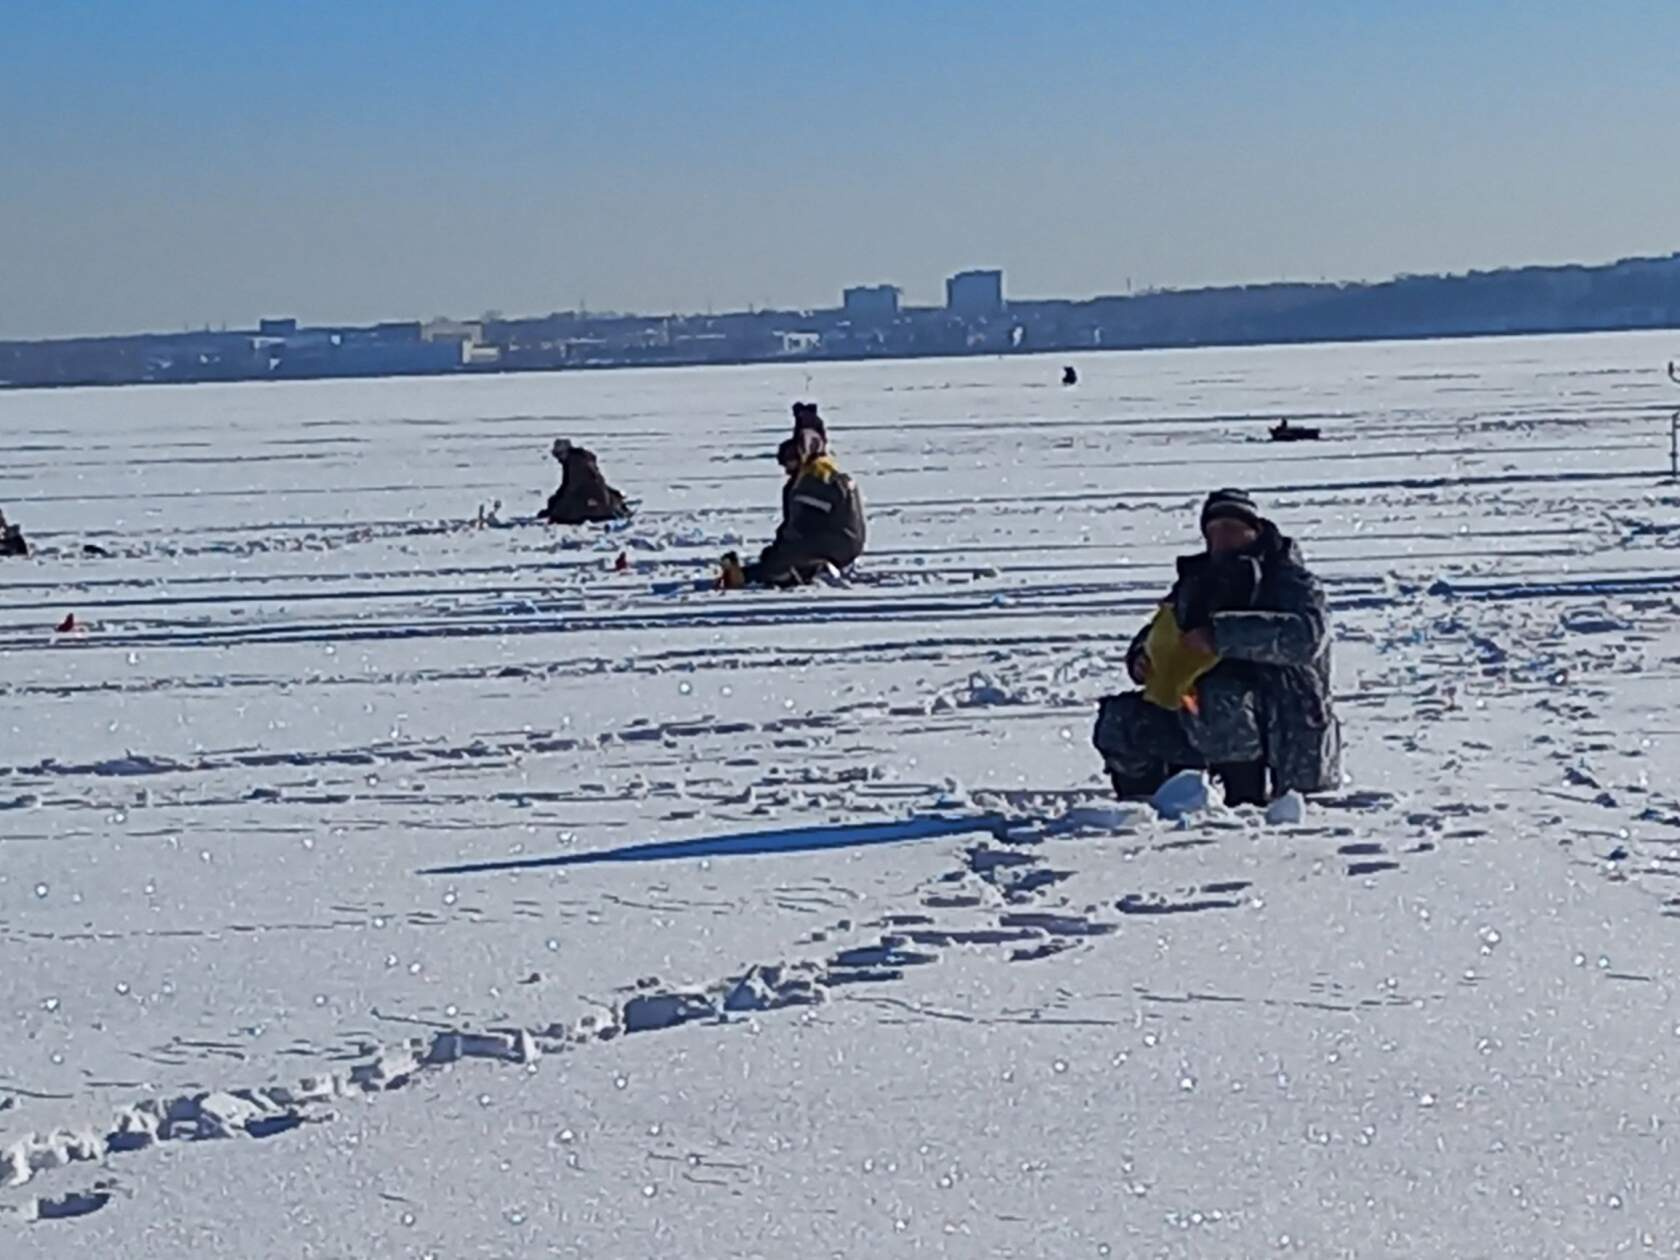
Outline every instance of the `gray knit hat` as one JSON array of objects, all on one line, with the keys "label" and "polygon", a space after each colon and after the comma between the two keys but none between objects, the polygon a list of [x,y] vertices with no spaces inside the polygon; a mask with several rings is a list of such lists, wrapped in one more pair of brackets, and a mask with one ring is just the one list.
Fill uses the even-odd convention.
[{"label": "gray knit hat", "polygon": [[1255,501],[1246,491],[1235,488],[1222,488],[1209,494],[1204,504],[1201,515],[1201,526],[1204,531],[1211,522],[1222,519],[1238,520],[1257,530],[1262,528],[1263,520]]}]

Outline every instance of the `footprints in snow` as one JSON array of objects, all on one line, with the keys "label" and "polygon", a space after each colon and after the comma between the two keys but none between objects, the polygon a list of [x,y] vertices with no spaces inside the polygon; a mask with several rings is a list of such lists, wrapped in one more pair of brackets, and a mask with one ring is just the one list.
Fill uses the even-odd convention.
[{"label": "footprints in snow", "polygon": [[[815,1008],[849,987],[900,981],[910,969],[935,966],[950,949],[1000,951],[1007,962],[1039,961],[1117,933],[1127,918],[1241,909],[1251,900],[1249,880],[1213,880],[1173,893],[1132,893],[1104,906],[1073,907],[1036,905],[1076,872],[1051,862],[1056,847],[1036,838],[1014,842],[984,842],[963,848],[957,867],[922,888],[923,913],[901,913],[880,919],[877,939],[840,947],[824,959],[787,960],[755,966],[716,983],[678,987],[645,980],[617,1001],[564,1026],[434,1030],[385,1049],[368,1051],[343,1072],[306,1078],[294,1086],[194,1093],[136,1103],[120,1110],[111,1124],[95,1128],[29,1134],[0,1150],[0,1187],[18,1187],[51,1170],[84,1163],[117,1161],[163,1143],[227,1140],[262,1141],[334,1119],[334,1100],[408,1088],[429,1076],[470,1060],[519,1065],[534,1071],[544,1054],[580,1052],[601,1041],[698,1024],[728,1024],[736,1018],[786,1008]],[[40,1194],[4,1211],[30,1223],[71,1220],[106,1208],[119,1188],[101,1182],[89,1188]],[[1344,802],[1347,808],[1383,810],[1392,802],[1361,797]],[[1342,855],[1362,860],[1382,847],[1350,842]],[[837,905],[825,891],[812,911]],[[944,921],[977,910],[980,921]],[[834,931],[851,932],[851,922],[841,919]],[[810,942],[826,940],[829,932],[816,932]]]},{"label": "footprints in snow", "polygon": [[[611,1010],[587,1015],[571,1026],[551,1025],[544,1029],[442,1030],[383,1049],[344,1072],[306,1078],[294,1086],[185,1094],[165,1099],[148,1099],[120,1109],[109,1125],[29,1134],[0,1149],[0,1190],[23,1186],[45,1172],[82,1163],[102,1163],[165,1143],[269,1139],[309,1124],[333,1121],[332,1100],[407,1088],[423,1076],[472,1059],[535,1066],[543,1055],[621,1036],[671,1028],[690,1022],[822,1002],[828,985],[849,982],[848,968],[826,969],[815,963],[761,965],[712,987],[663,991],[650,984]],[[35,1197],[2,1209],[28,1223],[73,1218],[99,1210],[111,1200],[112,1188],[100,1185],[91,1190]]]}]

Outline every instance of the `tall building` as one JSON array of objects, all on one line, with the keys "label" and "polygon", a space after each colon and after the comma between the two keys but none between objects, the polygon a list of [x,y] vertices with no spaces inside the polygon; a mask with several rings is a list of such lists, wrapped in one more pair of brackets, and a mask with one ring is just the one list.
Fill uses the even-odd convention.
[{"label": "tall building", "polygon": [[890,321],[898,316],[900,308],[900,290],[895,286],[887,284],[847,288],[843,292],[843,312],[850,319],[857,321]]},{"label": "tall building", "polygon": [[985,316],[1001,313],[1004,309],[1003,286],[1003,274],[1001,270],[970,270],[952,276],[946,281],[947,309],[950,313],[968,316]]}]

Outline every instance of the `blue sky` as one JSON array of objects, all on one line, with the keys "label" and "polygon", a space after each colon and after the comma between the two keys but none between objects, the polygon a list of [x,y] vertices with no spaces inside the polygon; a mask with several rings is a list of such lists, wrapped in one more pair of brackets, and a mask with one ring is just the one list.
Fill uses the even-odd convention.
[{"label": "blue sky", "polygon": [[913,300],[936,300],[943,274],[968,265],[1003,265],[1014,296],[1085,295],[1137,286],[1386,274],[1680,250],[1680,5],[1669,0],[1396,2],[900,3],[367,3],[0,1],[0,338],[250,322],[266,312],[339,320],[589,307],[653,310],[832,304],[843,284],[892,280]]}]

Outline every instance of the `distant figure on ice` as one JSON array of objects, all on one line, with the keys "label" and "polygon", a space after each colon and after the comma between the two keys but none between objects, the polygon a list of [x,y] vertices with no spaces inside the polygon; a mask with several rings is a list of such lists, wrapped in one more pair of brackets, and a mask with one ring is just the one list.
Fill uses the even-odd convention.
[{"label": "distant figure on ice", "polygon": [[1066,365],[1063,370],[1061,382],[1064,387],[1069,387],[1077,385],[1079,378],[1076,369],[1071,365]]},{"label": "distant figure on ice", "polygon": [[1315,441],[1321,439],[1321,430],[1316,427],[1294,426],[1286,416],[1276,425],[1270,428],[1269,433],[1272,441],[1288,442],[1299,441]]},{"label": "distant figure on ice", "polygon": [[808,584],[829,568],[844,572],[863,552],[866,539],[865,515],[860,493],[851,478],[840,470],[826,450],[822,432],[808,425],[780,445],[777,458],[787,477],[783,490],[783,519],[773,540],[755,563],[743,567],[734,553],[724,556],[722,585],[732,590],[750,584],[783,587]]},{"label": "distant figure on ice", "polygon": [[3,512],[0,512],[0,557],[27,557],[30,553],[29,546],[23,535],[20,527],[7,522]]},{"label": "distant figure on ice", "polygon": [[628,519],[632,514],[623,496],[609,485],[601,472],[595,454],[561,437],[555,440],[551,451],[562,469],[562,484],[548,500],[540,518],[556,525],[571,525]]},{"label": "distant figure on ice", "polygon": [[1224,489],[1209,494],[1199,519],[1206,549],[1177,560],[1178,578],[1153,620],[1134,637],[1127,658],[1128,672],[1142,690],[1103,699],[1093,737],[1120,798],[1148,798],[1174,773],[1185,768],[1207,768],[1222,782],[1229,804],[1261,804],[1290,790],[1314,794],[1340,785],[1340,729],[1331,705],[1331,654],[1326,601],[1318,581],[1307,569],[1297,545],[1261,516],[1252,498],[1242,490]]}]

